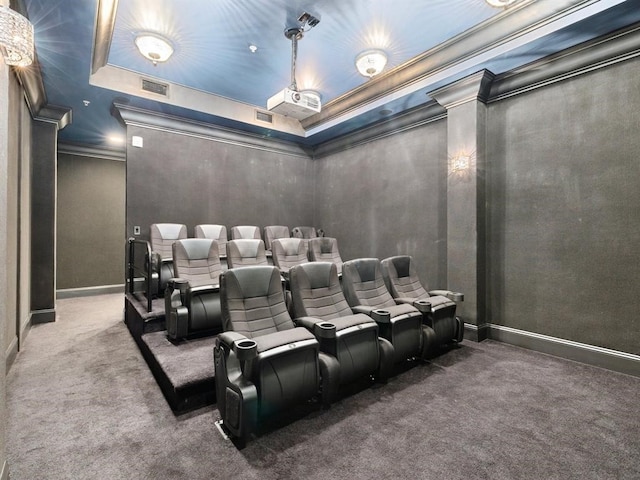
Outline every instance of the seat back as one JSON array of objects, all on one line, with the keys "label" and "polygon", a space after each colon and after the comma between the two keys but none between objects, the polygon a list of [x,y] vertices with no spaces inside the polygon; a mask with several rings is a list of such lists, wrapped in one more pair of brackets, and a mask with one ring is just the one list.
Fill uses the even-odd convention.
[{"label": "seat back", "polygon": [[234,226],[231,230],[231,239],[261,239],[260,228],[256,226]]},{"label": "seat back", "polygon": [[352,315],[352,311],[343,294],[337,272],[336,264],[328,262],[312,262],[293,266],[290,271],[290,284],[294,313],[295,317],[311,316],[327,321],[340,317]]},{"label": "seat back", "polygon": [[264,229],[264,235],[265,249],[269,251],[273,250],[272,244],[273,240],[283,238],[290,238],[290,232],[288,226],[266,226]]},{"label": "seat back", "polygon": [[279,270],[272,266],[252,266],[240,269],[232,269],[222,273],[220,277],[220,290],[223,325],[224,331],[234,331],[242,334],[249,338],[253,338],[280,331],[292,329],[294,325],[287,310]]},{"label": "seat back", "polygon": [[414,262],[412,257],[408,255],[401,255],[387,258],[381,261],[381,269],[386,286],[394,298],[413,298],[417,299],[430,297],[421,283],[416,271]]},{"label": "seat back", "polygon": [[162,260],[169,260],[173,258],[172,246],[175,241],[178,240],[187,238],[187,228],[185,224],[165,223],[158,223],[150,225],[150,241],[152,251],[159,254]]},{"label": "seat back", "polygon": [[292,236],[298,238],[310,239],[317,237],[317,233],[315,227],[309,226],[298,226],[293,228],[292,232]]},{"label": "seat back", "polygon": [[338,249],[337,239],[330,237],[317,237],[309,240],[309,259],[314,262],[318,261],[322,261],[334,263],[336,265],[338,274],[341,274],[343,262]]},{"label": "seat back", "polygon": [[380,266],[380,261],[376,258],[364,258],[347,261],[343,263],[343,279],[342,277],[343,290],[348,303],[352,307],[361,305],[378,308],[390,307],[396,305],[384,282]]},{"label": "seat back", "polygon": [[227,245],[227,260],[229,268],[236,268],[259,265],[268,265],[268,262],[263,241],[258,239],[238,239],[236,240],[230,240]]},{"label": "seat back", "polygon": [[190,286],[206,285],[210,284],[215,285],[219,285],[219,276],[222,270],[219,257],[219,248],[217,242],[211,239],[194,238],[192,239],[185,239],[176,241],[173,245],[173,252],[174,272],[175,276],[189,281]]},{"label": "seat back", "polygon": [[304,239],[296,238],[279,238],[272,241],[272,252],[274,265],[280,269],[281,273],[286,274],[293,266],[308,262],[308,247],[307,243]]},{"label": "seat back", "polygon": [[219,248],[219,255],[222,257],[226,257],[227,233],[227,229],[225,225],[209,224],[201,224],[195,226],[195,238],[203,238],[216,240]]}]

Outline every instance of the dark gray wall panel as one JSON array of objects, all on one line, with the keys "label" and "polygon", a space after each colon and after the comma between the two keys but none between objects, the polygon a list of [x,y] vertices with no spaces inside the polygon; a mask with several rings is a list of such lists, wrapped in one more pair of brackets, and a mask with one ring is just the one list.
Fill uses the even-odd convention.
[{"label": "dark gray wall panel", "polygon": [[[133,226],[140,225],[142,233],[141,238],[149,239],[149,224],[164,222],[187,224],[189,236],[193,236],[194,226],[200,223],[213,223],[226,225],[228,229],[235,225],[286,225],[290,227],[309,224],[313,218],[313,176],[311,160],[305,156],[281,154],[236,144],[226,143],[207,138],[163,131],[130,125],[127,130],[128,141],[127,154],[127,236],[133,236]],[[131,147],[132,135],[143,137],[144,148]]]},{"label": "dark gray wall panel", "polygon": [[432,123],[337,153],[315,161],[316,191],[315,224],[325,230],[326,234],[337,238],[343,260],[365,257],[383,258],[399,254],[412,254],[417,261],[419,276],[433,288],[446,286],[446,200],[447,142],[446,119]]},{"label": "dark gray wall panel", "polygon": [[124,284],[125,247],[124,237],[125,213],[125,162],[108,160],[70,154],[58,154],[58,165],[57,288],[62,289]]},{"label": "dark gray wall panel", "polygon": [[640,324],[637,320],[640,298],[637,294],[637,280],[640,276],[640,162],[640,134],[640,78],[637,74],[640,61],[634,60],[490,105],[487,137],[491,166],[490,183],[489,274],[491,322],[529,331],[640,355]]}]

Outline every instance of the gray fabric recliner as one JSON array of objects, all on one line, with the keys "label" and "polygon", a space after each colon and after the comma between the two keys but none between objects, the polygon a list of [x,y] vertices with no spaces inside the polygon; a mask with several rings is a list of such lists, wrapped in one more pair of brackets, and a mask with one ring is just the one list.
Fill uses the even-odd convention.
[{"label": "gray fabric recliner", "polygon": [[231,229],[231,239],[261,239],[260,228],[256,226],[248,226],[245,225],[241,226],[233,226]]},{"label": "gray fabric recliner", "polygon": [[318,235],[315,227],[311,226],[297,226],[292,229],[292,236],[296,238],[302,238],[307,239],[316,238]]},{"label": "gray fabric recliner", "polygon": [[464,323],[456,314],[456,302],[463,300],[464,294],[447,290],[433,290],[428,292],[422,284],[417,274],[413,258],[407,254],[385,258],[381,263],[382,274],[388,289],[398,304],[409,304],[414,306],[422,312],[426,323],[434,330],[437,344],[442,345],[462,341],[464,334]]},{"label": "gray fabric recliner", "polygon": [[258,239],[238,239],[227,242],[227,262],[229,268],[239,268],[248,266],[263,265],[268,265],[268,262],[263,241]]},{"label": "gray fabric recliner", "polygon": [[204,238],[216,240],[219,248],[219,255],[221,259],[226,259],[227,254],[226,247],[228,239],[226,226],[214,224],[201,224],[195,226],[194,232],[195,234],[195,238]]},{"label": "gray fabric recliner", "polygon": [[214,351],[217,405],[224,427],[233,436],[244,442],[250,434],[258,431],[262,419],[316,396],[320,390],[322,374],[322,399],[335,388],[337,368],[335,360],[320,352],[317,340],[307,329],[295,326],[285,306],[279,271],[274,266],[252,266],[240,269],[231,269],[221,274],[221,300],[224,332],[217,336]]},{"label": "gray fabric recliner", "polygon": [[366,313],[379,323],[380,335],[390,341],[394,348],[396,362],[416,357],[426,358],[430,355],[435,343],[435,334],[429,326],[423,324],[421,312],[411,305],[407,304],[396,304],[386,287],[380,268],[380,261],[376,258],[363,258],[344,262],[343,269],[342,288],[348,303],[355,313]]},{"label": "gray fabric recliner", "polygon": [[341,276],[342,272],[342,266],[343,262],[338,249],[338,244],[336,239],[331,237],[317,237],[309,240],[309,259],[314,262],[323,261],[334,263],[336,266],[338,275]]},{"label": "gray fabric recliner", "polygon": [[264,229],[264,235],[265,249],[269,252],[273,250],[272,243],[274,240],[284,238],[290,238],[291,236],[288,226],[277,225],[279,226],[266,226]]},{"label": "gray fabric recliner", "polygon": [[274,265],[278,268],[285,279],[289,279],[289,271],[293,266],[308,262],[308,243],[304,239],[296,238],[279,238],[272,241],[272,252]]},{"label": "gray fabric recliner", "polygon": [[174,276],[173,268],[172,247],[173,243],[178,240],[187,238],[187,228],[185,224],[165,223],[158,223],[150,225],[150,242],[152,253],[151,268],[153,277],[152,284],[152,296],[162,297],[167,281]]},{"label": "gray fabric recliner", "polygon": [[394,350],[392,344],[386,339],[379,337],[377,324],[370,316],[360,313],[353,313],[342,292],[335,264],[328,262],[314,262],[295,265],[290,270],[290,282],[295,324],[304,326],[314,333],[319,341],[321,350],[337,359],[340,367],[339,384],[344,385],[367,375],[375,375],[378,380],[385,381],[392,371],[394,360]]},{"label": "gray fabric recliner", "polygon": [[184,239],[176,241],[173,245],[173,261],[175,277],[168,281],[165,291],[165,310],[167,334],[170,339],[176,340],[192,336],[217,333],[222,330],[222,323],[219,288],[219,276],[222,271],[219,256],[219,248],[217,242],[211,239]]}]

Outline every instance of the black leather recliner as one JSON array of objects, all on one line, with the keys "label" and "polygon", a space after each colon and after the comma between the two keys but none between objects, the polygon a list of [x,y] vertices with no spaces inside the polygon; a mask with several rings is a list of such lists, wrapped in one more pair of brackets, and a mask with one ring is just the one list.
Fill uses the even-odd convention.
[{"label": "black leather recliner", "polygon": [[258,431],[261,420],[275,413],[316,396],[320,390],[322,374],[322,401],[328,403],[327,397],[336,387],[338,367],[337,361],[319,351],[318,341],[307,329],[295,326],[286,308],[279,271],[274,266],[251,266],[240,269],[231,269],[220,275],[221,299],[224,332],[217,336],[214,351],[217,405],[222,419],[222,424],[231,435],[243,441],[252,433]]},{"label": "black leather recliner", "polygon": [[333,263],[337,266],[337,274],[341,277],[343,261],[339,252],[337,240],[331,237],[317,237],[309,240],[309,259],[315,262],[324,261]]},{"label": "black leather recliner", "polygon": [[167,334],[170,339],[176,340],[192,336],[217,333],[222,330],[222,320],[220,304],[219,276],[222,270],[219,257],[219,248],[217,242],[211,239],[184,239],[176,241],[173,245],[173,261],[175,277],[168,281],[165,291],[165,314]]},{"label": "black leather recliner", "polygon": [[377,258],[364,258],[344,262],[342,287],[347,301],[355,313],[366,313],[379,323],[380,335],[390,341],[394,348],[396,363],[414,357],[427,358],[432,352],[435,342],[435,334],[429,326],[423,324],[421,312],[411,305],[407,304],[396,304],[388,291],[381,273],[380,262]]},{"label": "black leather recliner", "polygon": [[413,258],[408,255],[388,257],[381,262],[382,273],[387,287],[397,303],[402,304],[411,304],[421,311],[427,324],[435,331],[437,345],[442,345],[462,341],[464,334],[464,323],[456,314],[456,302],[463,300],[464,294],[447,290],[434,290],[428,292],[423,286],[417,274]]},{"label": "black leather recliner", "polygon": [[290,270],[290,282],[295,324],[304,326],[314,333],[319,340],[321,350],[337,359],[340,367],[339,384],[344,385],[364,376],[373,375],[382,381],[386,380],[392,371],[394,360],[394,350],[392,345],[387,339],[379,338],[377,323],[367,315],[360,313],[354,314],[343,295],[337,273],[336,265],[329,262],[313,262],[293,266]]},{"label": "black leather recliner", "polygon": [[187,228],[185,224],[163,223],[158,223],[150,225],[150,242],[152,253],[152,257],[151,261],[153,278],[152,285],[152,295],[162,297],[167,281],[174,276],[172,253],[172,246],[175,241],[187,238]]}]

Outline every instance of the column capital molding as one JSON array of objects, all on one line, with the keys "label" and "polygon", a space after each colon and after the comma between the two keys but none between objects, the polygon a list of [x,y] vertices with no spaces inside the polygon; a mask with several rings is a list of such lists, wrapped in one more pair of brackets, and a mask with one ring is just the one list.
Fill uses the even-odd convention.
[{"label": "column capital molding", "polygon": [[448,110],[454,107],[473,101],[487,102],[490,92],[490,88],[495,75],[488,70],[484,69],[456,81],[450,84],[427,93],[427,95],[436,100],[437,102]]}]

